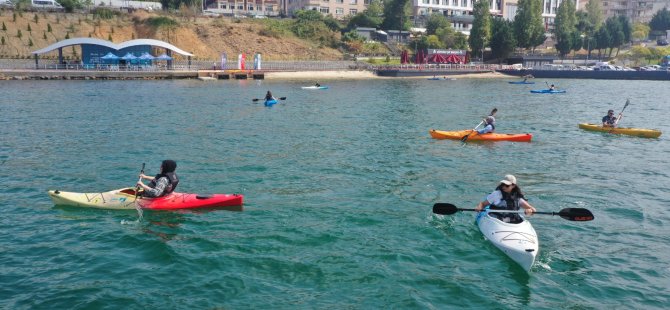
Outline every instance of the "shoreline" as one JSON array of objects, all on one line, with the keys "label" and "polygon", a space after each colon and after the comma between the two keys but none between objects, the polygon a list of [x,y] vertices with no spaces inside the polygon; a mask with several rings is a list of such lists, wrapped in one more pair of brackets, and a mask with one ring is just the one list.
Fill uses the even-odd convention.
[{"label": "shoreline", "polygon": [[[372,79],[426,79],[435,76],[440,77],[445,76],[443,71],[438,74],[433,74],[427,70],[425,75],[399,77],[379,76],[374,71],[364,70],[335,70],[313,71],[260,71],[220,70],[198,70],[176,71],[102,71],[80,70],[36,70],[6,69],[0,71],[0,80],[150,80],[197,79],[205,77],[212,77],[204,80],[234,80],[238,79],[271,80],[349,80]],[[512,76],[497,72],[486,71],[479,73],[463,73],[447,75],[450,79],[471,78],[487,79],[496,78],[514,78]]]}]

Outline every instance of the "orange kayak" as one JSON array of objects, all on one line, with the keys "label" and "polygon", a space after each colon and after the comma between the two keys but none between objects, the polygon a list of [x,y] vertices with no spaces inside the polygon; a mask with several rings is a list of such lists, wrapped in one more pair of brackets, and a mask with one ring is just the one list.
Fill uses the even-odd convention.
[{"label": "orange kayak", "polygon": [[442,131],[431,129],[430,132],[431,137],[437,139],[449,139],[460,140],[466,135],[470,134],[467,141],[502,141],[525,142],[530,142],[532,138],[532,134],[528,133],[522,134],[508,134],[494,133],[478,134],[472,130],[450,131]]}]

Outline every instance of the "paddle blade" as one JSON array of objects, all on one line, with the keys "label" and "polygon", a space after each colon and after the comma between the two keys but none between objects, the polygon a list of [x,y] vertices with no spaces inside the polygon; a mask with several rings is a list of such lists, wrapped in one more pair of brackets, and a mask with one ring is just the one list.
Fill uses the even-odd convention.
[{"label": "paddle blade", "polygon": [[458,208],[454,205],[449,203],[435,203],[433,207],[433,213],[437,214],[448,215],[454,214],[458,212]]},{"label": "paddle blade", "polygon": [[261,99],[255,98],[251,100],[254,102],[256,102],[260,100]]},{"label": "paddle blade", "polygon": [[281,97],[278,99],[282,100],[286,100],[288,98],[286,97]]},{"label": "paddle blade", "polygon": [[594,220],[594,216],[588,209],[580,208],[566,208],[561,210],[561,211],[557,213],[561,218],[572,221],[590,221]]}]

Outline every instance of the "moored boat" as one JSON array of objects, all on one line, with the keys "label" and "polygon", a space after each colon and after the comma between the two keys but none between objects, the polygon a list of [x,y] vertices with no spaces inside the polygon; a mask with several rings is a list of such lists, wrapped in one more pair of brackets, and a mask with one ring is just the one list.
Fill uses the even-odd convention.
[{"label": "moored boat", "polygon": [[302,89],[319,90],[324,90],[330,88],[327,86],[304,86],[300,88],[302,88]]},{"label": "moored boat", "polygon": [[492,133],[478,134],[472,130],[450,131],[441,131],[432,129],[429,131],[432,138],[437,139],[444,139],[461,140],[464,136],[469,135],[466,141],[501,141],[524,142],[530,142],[532,138],[532,134],[528,133],[520,134],[512,134]]},{"label": "moored boat", "polygon": [[600,124],[583,123],[579,124],[579,128],[589,131],[593,131],[617,134],[629,135],[633,136],[649,138],[658,138],[663,133],[659,130],[649,129],[636,128],[616,127],[615,128],[609,127],[604,127]]},{"label": "moored boat", "polygon": [[527,81],[510,81],[507,83],[512,84],[535,84],[535,82]]},{"label": "moored boat", "polygon": [[143,209],[156,210],[169,210],[184,209],[205,208],[228,207],[242,206],[243,202],[243,196],[236,194],[221,194],[201,195],[190,193],[180,193],[174,192],[162,197],[154,198],[135,196],[135,188],[123,188],[106,192],[92,193],[87,193],[65,192],[56,190],[47,192],[55,205],[103,209],[126,210],[136,209],[136,205]]}]

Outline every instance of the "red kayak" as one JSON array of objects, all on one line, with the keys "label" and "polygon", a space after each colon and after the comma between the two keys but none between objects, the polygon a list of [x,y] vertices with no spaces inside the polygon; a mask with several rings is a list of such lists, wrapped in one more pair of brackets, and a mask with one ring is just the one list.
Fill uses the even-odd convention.
[{"label": "red kayak", "polygon": [[243,205],[243,195],[235,194],[220,194],[202,195],[190,193],[180,193],[174,192],[165,196],[156,198],[135,197],[135,188],[125,188],[106,192],[94,193],[80,193],[56,191],[49,191],[49,195],[55,205],[62,205],[95,208],[106,209],[127,210],[136,209],[136,204],[143,209],[156,210],[168,210],[223,207],[238,207]]}]

